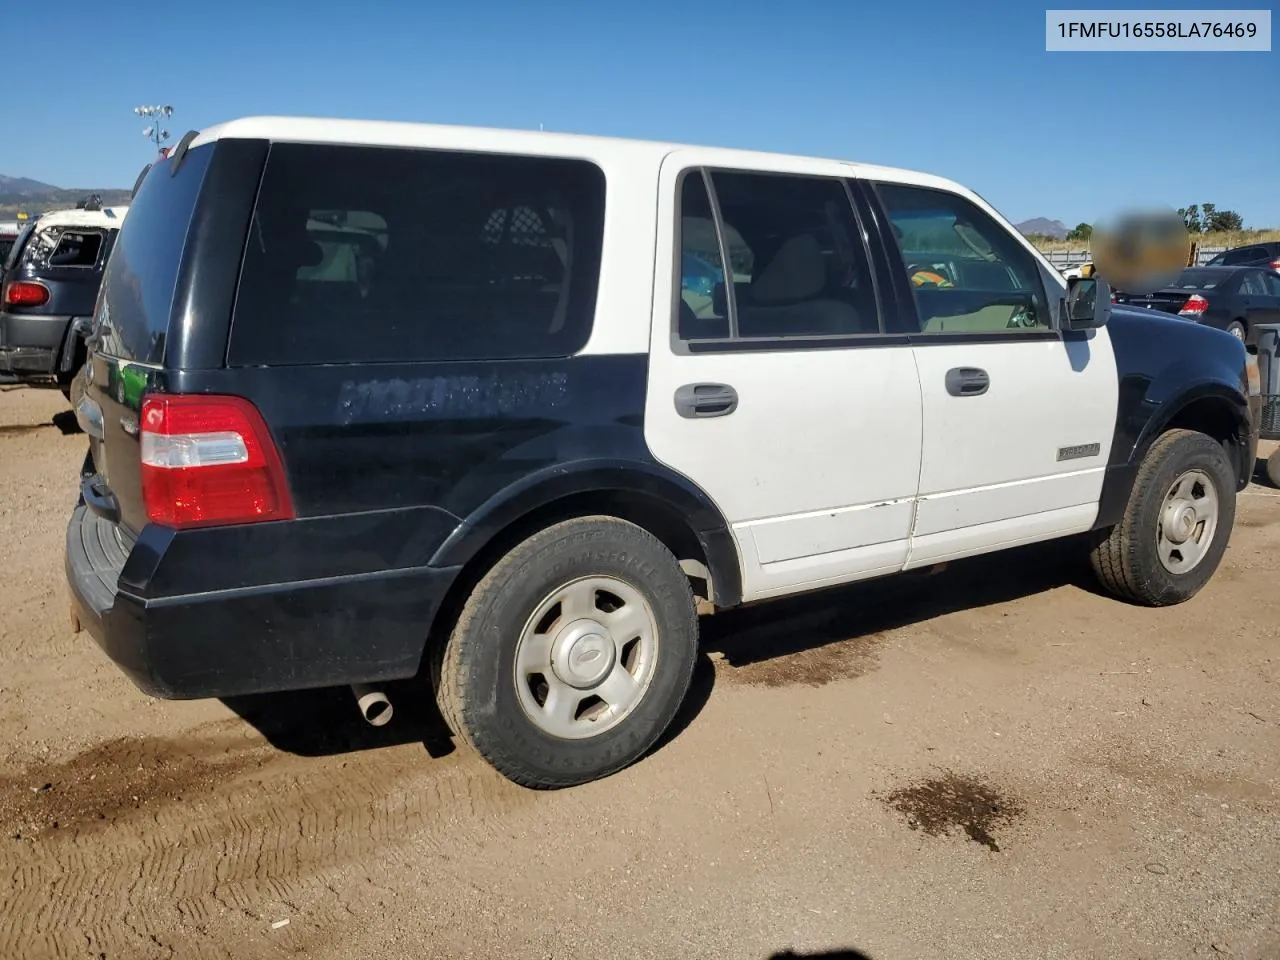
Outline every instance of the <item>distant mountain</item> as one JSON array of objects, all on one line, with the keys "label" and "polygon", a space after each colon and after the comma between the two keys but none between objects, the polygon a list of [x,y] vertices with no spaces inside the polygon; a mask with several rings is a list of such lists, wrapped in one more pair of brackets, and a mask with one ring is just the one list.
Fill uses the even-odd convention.
[{"label": "distant mountain", "polygon": [[88,188],[64,189],[28,178],[0,175],[0,220],[12,220],[17,212],[33,214],[73,208],[82,199],[92,194],[100,195],[104,205],[121,205],[128,202],[131,191],[120,189]]},{"label": "distant mountain", "polygon": [[12,177],[0,174],[0,196],[12,195],[21,196],[54,192],[59,191],[58,187],[23,177]]},{"label": "distant mountain", "polygon": [[1069,231],[1068,227],[1060,221],[1039,217],[1016,224],[1016,228],[1025,236],[1034,235],[1047,236],[1056,239],[1064,239]]}]

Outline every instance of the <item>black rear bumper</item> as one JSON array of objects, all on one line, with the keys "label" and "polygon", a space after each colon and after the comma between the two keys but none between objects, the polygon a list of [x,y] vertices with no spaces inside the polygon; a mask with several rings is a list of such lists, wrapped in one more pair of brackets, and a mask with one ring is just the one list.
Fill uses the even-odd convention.
[{"label": "black rear bumper", "polygon": [[0,312],[0,371],[20,375],[50,375],[56,373],[61,349],[66,341],[73,318],[65,315],[27,315]]},{"label": "black rear bumper", "polygon": [[117,528],[81,505],[74,511],[67,531],[65,566],[75,614],[106,654],[148,695],[169,699],[222,697],[407,678],[417,674],[430,625],[457,570],[421,566],[271,583],[247,583],[225,588],[147,598],[131,587],[154,579],[179,541],[173,532],[148,526],[134,544],[123,538]]}]

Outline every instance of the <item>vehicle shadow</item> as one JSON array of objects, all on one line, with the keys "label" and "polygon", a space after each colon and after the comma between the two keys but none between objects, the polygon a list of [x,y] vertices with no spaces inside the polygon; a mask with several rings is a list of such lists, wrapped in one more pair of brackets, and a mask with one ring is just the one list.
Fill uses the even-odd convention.
[{"label": "vehicle shadow", "polygon": [[734,668],[841,642],[862,638],[954,612],[1007,602],[1067,585],[1100,594],[1087,563],[1087,545],[1081,538],[1073,538],[1006,550],[951,563],[939,572],[921,571],[827,589],[718,614],[703,621],[702,646],[709,652],[719,653]]},{"label": "vehicle shadow", "polygon": [[799,953],[788,950],[772,954],[768,960],[873,960],[869,955],[856,949],[849,948],[815,953]]},{"label": "vehicle shadow", "polygon": [[[661,750],[692,723],[711,697],[716,672],[708,653],[719,653],[734,668],[875,634],[952,612],[1006,602],[1068,584],[1095,591],[1086,563],[1084,544],[1074,539],[1024,547],[957,562],[938,573],[914,573],[825,590],[701,618],[701,645],[689,693],[676,717],[649,753]],[[326,756],[420,742],[432,757],[442,757],[454,751],[453,737],[436,707],[429,679],[421,677],[385,686],[394,708],[393,720],[381,728],[368,725],[359,714],[352,691],[344,687],[228,698],[222,701],[277,749],[301,756]]]},{"label": "vehicle shadow", "polygon": [[[440,759],[456,749],[452,734],[437,708],[429,680],[421,677],[387,684],[385,688],[393,706],[393,717],[385,726],[373,727],[360,716],[353,693],[346,686],[282,693],[223,698],[222,702],[279,750],[301,756],[328,756],[421,742],[429,755]],[[649,753],[656,752],[684,731],[709,700],[714,682],[714,668],[705,653],[699,653],[689,692],[675,718]]]}]

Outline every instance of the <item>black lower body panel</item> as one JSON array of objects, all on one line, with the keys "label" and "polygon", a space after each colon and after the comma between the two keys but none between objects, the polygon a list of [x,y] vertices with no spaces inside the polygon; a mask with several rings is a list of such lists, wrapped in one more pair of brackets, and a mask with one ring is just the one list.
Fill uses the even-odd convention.
[{"label": "black lower body panel", "polygon": [[[430,625],[457,571],[453,569],[414,567],[248,586],[147,599],[131,594],[123,572],[131,547],[117,539],[117,528],[80,506],[75,510],[67,531],[66,571],[78,617],[104,651],[146,694],[169,699],[220,697],[405,678],[417,674]],[[156,559],[140,540],[146,563]]]}]

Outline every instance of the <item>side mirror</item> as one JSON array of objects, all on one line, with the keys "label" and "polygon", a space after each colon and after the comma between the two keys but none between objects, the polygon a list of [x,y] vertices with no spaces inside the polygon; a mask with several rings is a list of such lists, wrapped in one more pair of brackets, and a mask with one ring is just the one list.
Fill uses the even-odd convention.
[{"label": "side mirror", "polygon": [[1106,282],[1095,278],[1081,278],[1069,285],[1064,304],[1063,329],[1069,331],[1078,331],[1099,328],[1106,324],[1111,313],[1110,286]]}]

